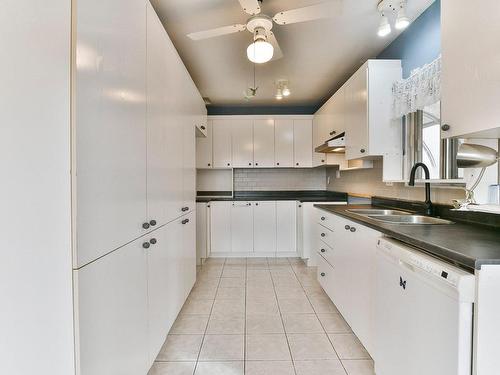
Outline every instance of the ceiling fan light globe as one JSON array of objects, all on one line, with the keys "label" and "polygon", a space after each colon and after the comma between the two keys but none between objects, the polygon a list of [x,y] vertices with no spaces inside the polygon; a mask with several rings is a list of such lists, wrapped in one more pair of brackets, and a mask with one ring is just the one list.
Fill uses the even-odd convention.
[{"label": "ceiling fan light globe", "polygon": [[264,40],[257,40],[248,46],[247,51],[247,57],[251,62],[261,64],[269,61],[272,59],[274,52],[274,48],[271,44]]}]

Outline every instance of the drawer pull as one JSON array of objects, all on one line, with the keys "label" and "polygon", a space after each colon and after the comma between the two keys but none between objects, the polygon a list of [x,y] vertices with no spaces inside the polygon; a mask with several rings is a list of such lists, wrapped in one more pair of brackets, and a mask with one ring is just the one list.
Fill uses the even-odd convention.
[{"label": "drawer pull", "polygon": [[149,241],[151,245],[152,243],[153,245],[157,243],[157,242],[156,238],[153,238]]},{"label": "drawer pull", "polygon": [[351,227],[350,230],[350,231],[354,233],[355,231],[356,233],[356,228],[355,227]]},{"label": "drawer pull", "polygon": [[321,237],[325,237],[327,235],[325,233],[321,233]]},{"label": "drawer pull", "polygon": [[143,229],[148,229],[150,228],[150,224],[147,222],[146,222],[142,224]]},{"label": "drawer pull", "polygon": [[319,250],[323,253],[325,253],[327,251],[324,249]]},{"label": "drawer pull", "polygon": [[324,221],[327,219],[325,217],[321,217],[321,220]]},{"label": "drawer pull", "polygon": [[323,277],[327,276],[326,275],[323,271],[320,275]]},{"label": "drawer pull", "polygon": [[345,230],[350,230],[351,227],[349,225],[345,225]]},{"label": "drawer pull", "polygon": [[142,246],[144,249],[148,249],[150,247],[150,243],[148,242],[144,242],[142,245]]}]

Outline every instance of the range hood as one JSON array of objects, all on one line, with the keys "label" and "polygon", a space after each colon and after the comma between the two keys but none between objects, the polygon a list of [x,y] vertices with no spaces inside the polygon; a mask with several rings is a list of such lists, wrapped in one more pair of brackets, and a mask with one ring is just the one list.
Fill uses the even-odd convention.
[{"label": "range hood", "polygon": [[345,151],[345,132],[344,132],[328,140],[323,144],[315,148],[315,152],[320,153],[344,153]]}]

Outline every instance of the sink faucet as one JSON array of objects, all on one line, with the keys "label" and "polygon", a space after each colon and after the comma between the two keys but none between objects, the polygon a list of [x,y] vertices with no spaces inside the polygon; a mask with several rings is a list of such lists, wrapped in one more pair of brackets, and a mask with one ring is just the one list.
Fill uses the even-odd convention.
[{"label": "sink faucet", "polygon": [[[416,171],[420,166],[424,170],[425,178],[426,180],[430,180],[430,173],[428,167],[423,163],[420,162],[415,164],[411,170],[409,183],[410,187],[415,185],[415,177]],[[426,181],[425,186],[425,214],[429,216],[433,216],[433,208],[430,195],[430,183]]]}]

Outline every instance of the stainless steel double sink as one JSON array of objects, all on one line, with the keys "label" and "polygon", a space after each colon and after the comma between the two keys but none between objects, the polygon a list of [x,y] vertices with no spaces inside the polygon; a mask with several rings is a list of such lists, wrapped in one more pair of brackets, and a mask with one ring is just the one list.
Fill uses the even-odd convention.
[{"label": "stainless steel double sink", "polygon": [[428,216],[418,215],[399,210],[379,209],[349,209],[345,211],[355,214],[365,216],[372,219],[390,224],[415,225],[434,225],[453,224],[454,222],[447,220]]}]

